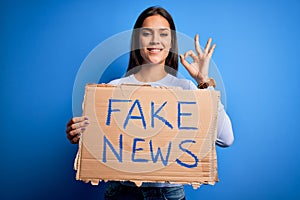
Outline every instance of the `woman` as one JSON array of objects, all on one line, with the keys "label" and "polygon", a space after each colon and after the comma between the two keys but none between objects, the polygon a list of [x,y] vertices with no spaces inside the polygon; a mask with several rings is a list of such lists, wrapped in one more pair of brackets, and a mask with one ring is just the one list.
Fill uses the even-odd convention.
[{"label": "woman", "polygon": [[[178,69],[178,51],[175,25],[171,16],[166,10],[160,7],[150,7],[142,12],[135,23],[134,30],[132,36],[130,57],[126,77],[114,80],[108,84],[136,83],[138,84],[147,83],[152,85],[175,86],[192,90],[209,88],[213,90],[214,81],[208,77],[209,64],[216,45],[211,45],[212,39],[209,39],[203,51],[200,49],[199,38],[197,34],[195,37],[195,46],[196,54],[192,51],[187,51],[184,55],[180,55],[180,60],[183,65],[198,84],[198,88],[192,81],[184,79],[178,79],[176,76]],[[156,183],[145,183],[140,187],[136,187],[132,182],[108,182],[105,194],[106,199],[185,199],[183,186],[178,184]],[[218,131],[216,144],[223,147],[230,146],[233,141],[233,134],[230,120],[224,109],[223,105],[220,102],[218,110]],[[67,136],[71,143],[78,143],[81,134],[85,129],[88,124],[88,118],[84,117],[74,117],[68,122],[66,131]],[[190,56],[193,60],[193,63],[187,63],[186,58]]]}]

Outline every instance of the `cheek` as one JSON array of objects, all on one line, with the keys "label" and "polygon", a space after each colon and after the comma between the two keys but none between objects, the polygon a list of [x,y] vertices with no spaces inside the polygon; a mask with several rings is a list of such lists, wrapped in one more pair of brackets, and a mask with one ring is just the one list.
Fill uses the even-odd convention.
[{"label": "cheek", "polygon": [[162,41],[162,42],[164,45],[166,49],[170,49],[172,45],[171,40],[171,38],[167,38]]},{"label": "cheek", "polygon": [[140,47],[140,48],[144,48],[145,47],[149,44],[150,40],[148,38],[142,37],[142,39],[141,37],[139,41]]},{"label": "cheek", "polygon": [[166,48],[164,51],[164,56],[166,59],[169,54],[170,53],[169,49]]},{"label": "cheek", "polygon": [[141,58],[142,56],[143,60],[146,60],[147,55],[147,51],[146,53],[147,49],[141,45],[143,44],[141,43],[140,42],[140,47],[139,51],[141,55]]},{"label": "cheek", "polygon": [[140,48],[139,50],[141,55],[144,60],[145,58],[145,49],[144,48]]}]

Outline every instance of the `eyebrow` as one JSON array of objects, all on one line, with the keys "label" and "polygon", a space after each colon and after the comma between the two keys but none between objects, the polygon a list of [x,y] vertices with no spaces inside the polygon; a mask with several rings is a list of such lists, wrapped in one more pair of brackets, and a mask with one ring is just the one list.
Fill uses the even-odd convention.
[{"label": "eyebrow", "polygon": [[[157,28],[150,28],[144,27],[146,28],[140,28],[143,30],[154,31],[152,30]],[[168,28],[159,28],[160,31],[166,31],[164,30],[170,31],[170,29]]]}]

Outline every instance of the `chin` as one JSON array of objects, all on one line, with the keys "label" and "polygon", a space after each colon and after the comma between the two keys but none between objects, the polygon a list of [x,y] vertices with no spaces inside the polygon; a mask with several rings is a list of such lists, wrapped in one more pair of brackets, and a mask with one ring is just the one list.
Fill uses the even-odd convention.
[{"label": "chin", "polygon": [[160,57],[154,56],[149,56],[147,60],[149,64],[164,64],[166,60],[167,56],[158,56]]},{"label": "chin", "polygon": [[153,64],[157,65],[160,64],[164,64],[165,62],[165,60],[161,60],[149,59],[147,63],[149,64]]},{"label": "chin", "polygon": [[150,62],[155,64],[159,64],[165,61],[166,60],[162,58],[156,59],[158,58],[150,58],[149,60]]}]

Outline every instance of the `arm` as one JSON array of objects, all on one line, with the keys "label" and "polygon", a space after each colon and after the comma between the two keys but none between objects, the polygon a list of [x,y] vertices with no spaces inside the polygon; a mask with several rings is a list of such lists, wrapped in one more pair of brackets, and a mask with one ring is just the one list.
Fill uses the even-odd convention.
[{"label": "arm", "polygon": [[233,143],[234,139],[234,138],[231,121],[229,117],[225,111],[224,106],[220,103],[219,102],[218,111],[218,127],[216,144],[219,146],[224,147],[228,147]]},{"label": "arm", "polygon": [[[195,48],[197,55],[191,50],[187,52],[183,55],[180,55],[180,60],[183,65],[198,84],[198,85],[205,82],[208,82],[209,78],[208,76],[209,66],[210,61],[216,45],[214,44],[211,46],[212,39],[210,38],[207,43],[203,51],[201,50],[199,42],[199,37],[197,34],[195,37]],[[230,119],[225,110],[223,105],[219,102],[218,109],[218,128],[216,144],[222,147],[228,147],[233,143],[234,139],[232,127]],[[187,62],[186,59],[188,56],[192,57],[193,61],[192,63]],[[210,88],[213,89],[213,87]]]}]

